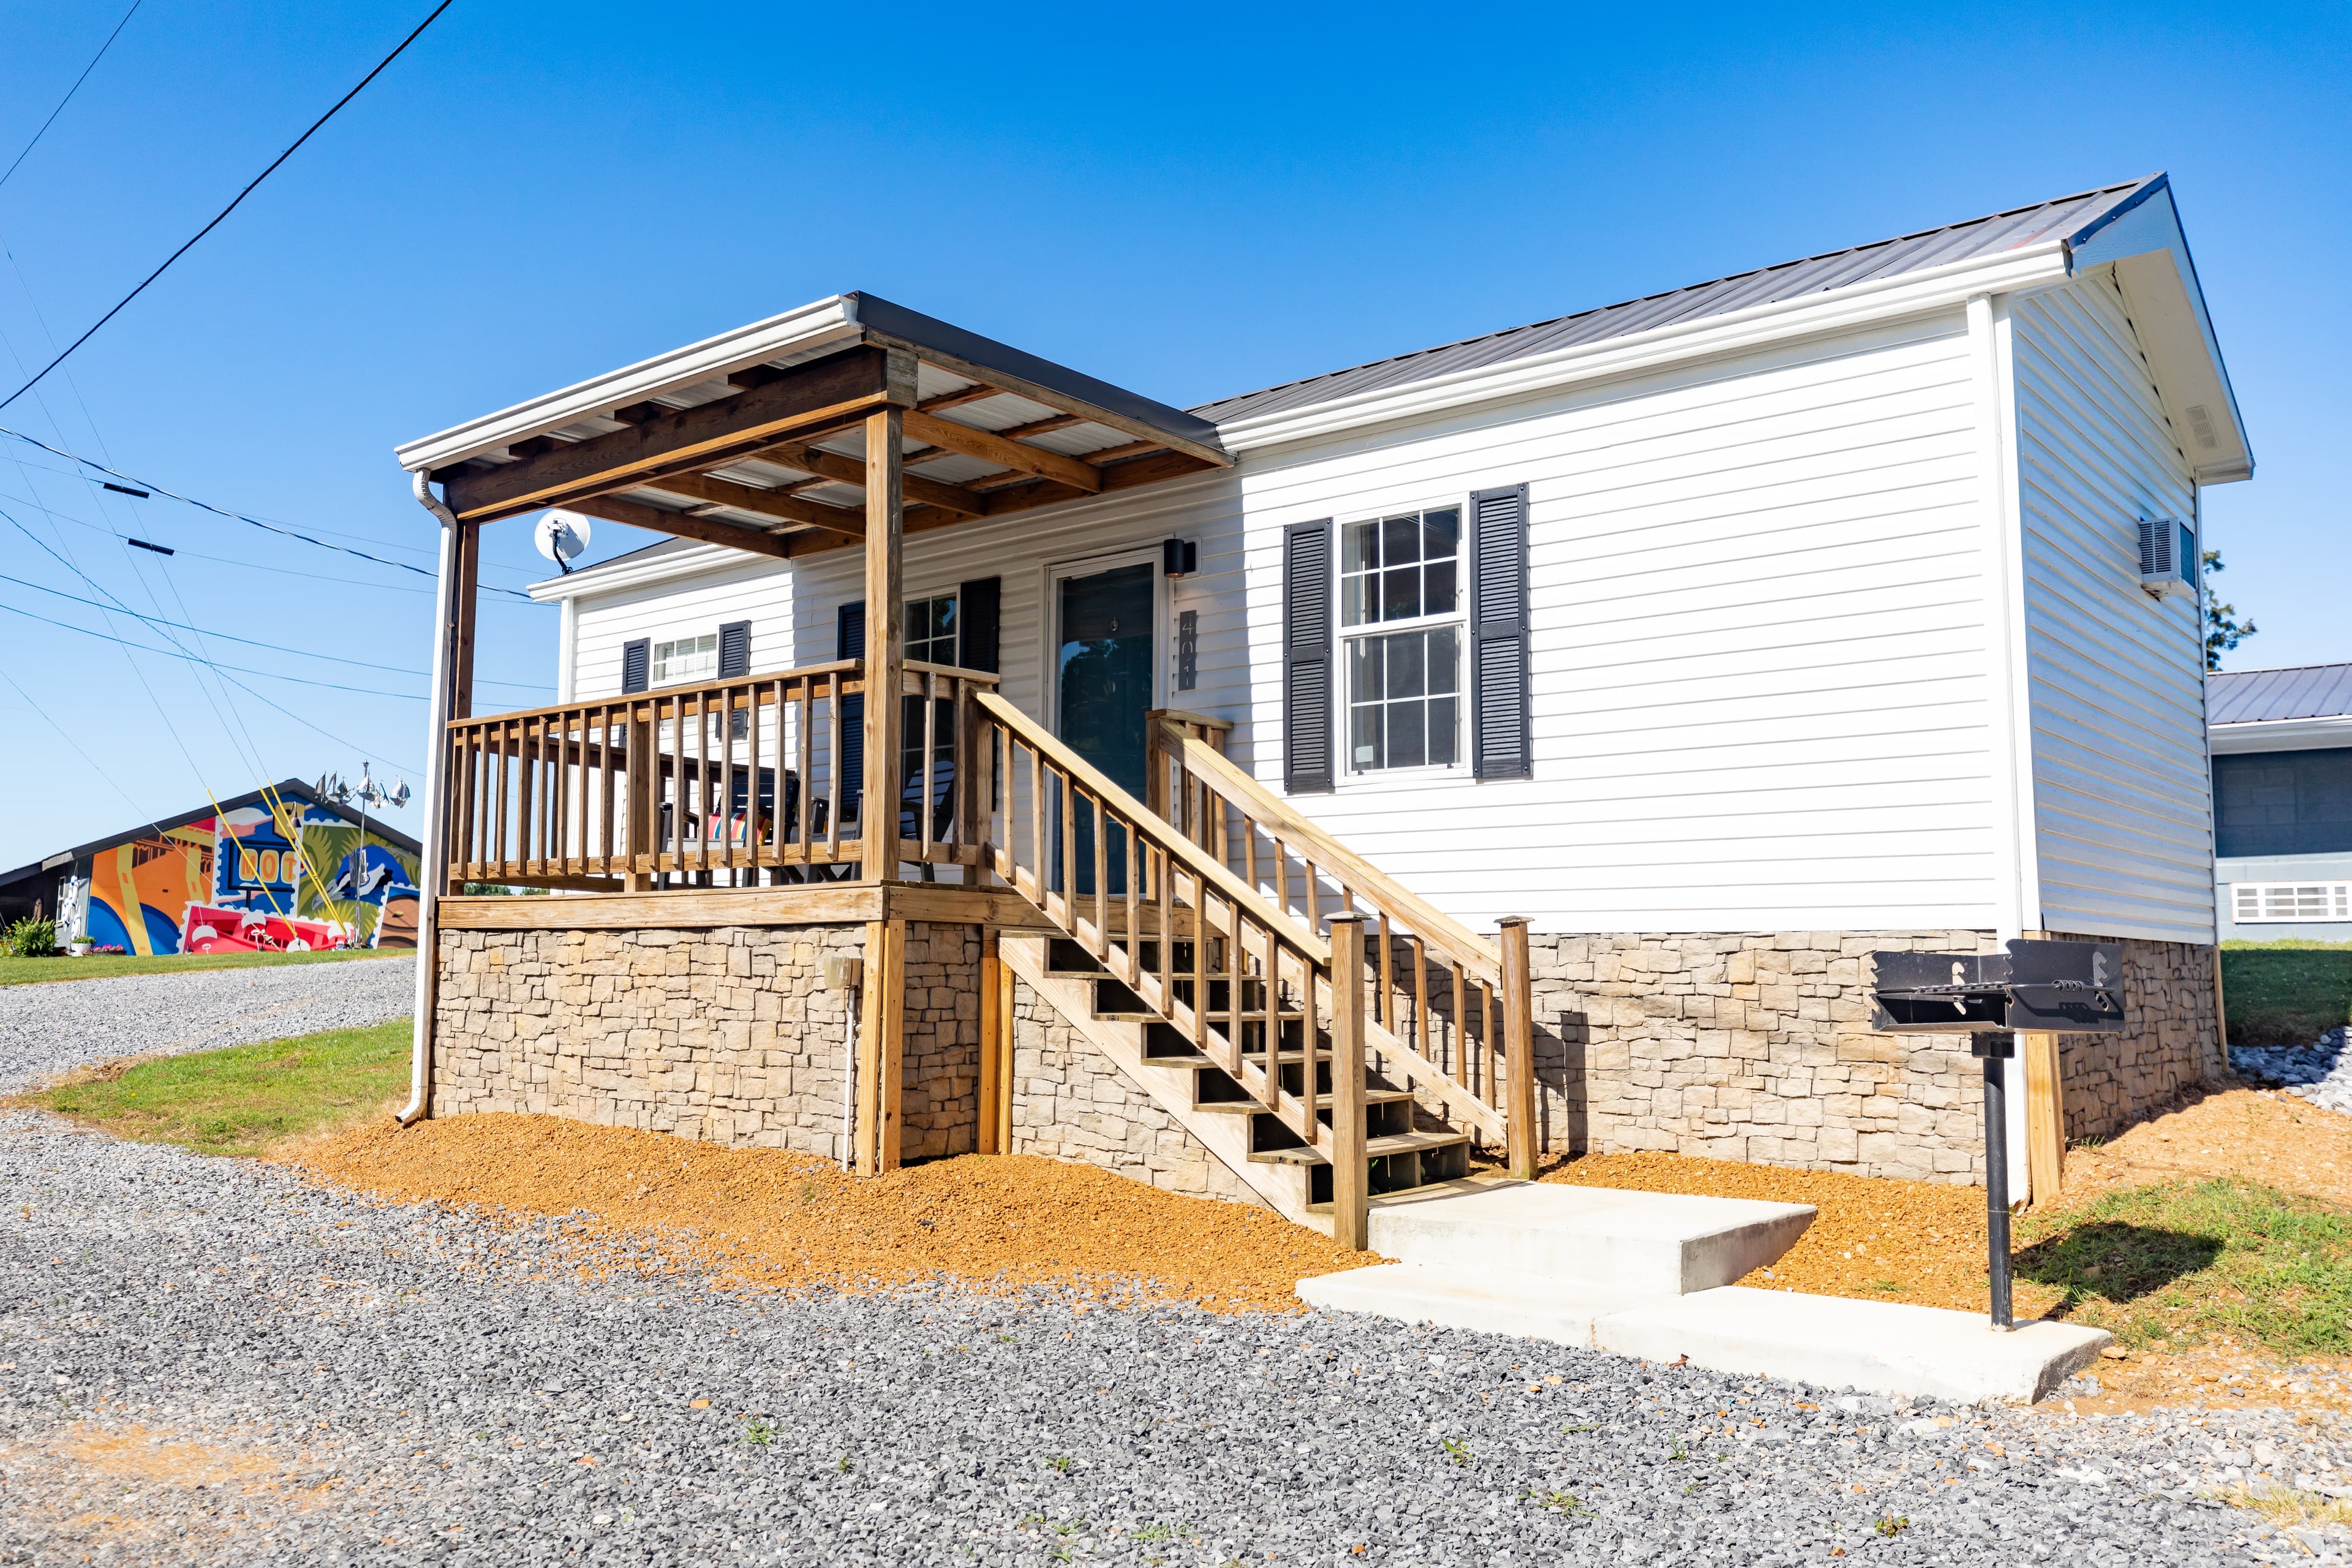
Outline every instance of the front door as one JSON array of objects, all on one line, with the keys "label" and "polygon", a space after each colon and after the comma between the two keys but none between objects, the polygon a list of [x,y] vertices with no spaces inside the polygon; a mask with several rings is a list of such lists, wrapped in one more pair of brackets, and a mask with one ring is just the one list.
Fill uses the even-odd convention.
[{"label": "front door", "polygon": [[[1147,768],[1146,716],[1152,705],[1156,660],[1156,564],[1149,560],[1057,577],[1055,584],[1055,732],[1066,744],[1133,796],[1144,795]],[[1077,892],[1094,892],[1095,842],[1091,816],[1082,809],[1076,816]],[[1125,892],[1126,834],[1114,824],[1105,847],[1109,871],[1108,892]],[[1053,803],[1058,841],[1060,802]]]}]

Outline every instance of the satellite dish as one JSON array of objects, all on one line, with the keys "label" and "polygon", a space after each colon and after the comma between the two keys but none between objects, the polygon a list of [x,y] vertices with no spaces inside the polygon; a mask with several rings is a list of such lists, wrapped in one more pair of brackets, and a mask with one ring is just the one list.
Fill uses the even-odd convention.
[{"label": "satellite dish", "polygon": [[592,526],[589,517],[566,510],[551,510],[541,515],[534,528],[534,543],[542,556],[555,563],[563,573],[570,573],[569,562],[584,552],[590,540]]}]

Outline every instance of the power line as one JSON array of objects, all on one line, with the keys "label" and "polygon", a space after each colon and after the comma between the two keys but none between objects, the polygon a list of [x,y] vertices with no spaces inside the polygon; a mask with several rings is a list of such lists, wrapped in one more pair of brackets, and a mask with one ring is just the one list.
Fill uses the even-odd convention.
[{"label": "power line", "polygon": [[[320,547],[437,580],[437,572],[410,563],[388,560],[345,545],[333,543],[264,520],[179,493],[163,485],[137,478],[59,447],[18,430],[0,425],[0,435],[16,438],[72,462],[146,490],[224,517]],[[527,603],[537,603],[524,591],[484,585],[483,591],[502,594]]]},{"label": "power line", "polygon": [[[202,637],[210,637],[301,658],[342,663],[383,672],[429,678],[429,671],[389,666],[263,642],[163,617],[144,616],[136,611],[123,610],[124,614],[153,625],[188,631]],[[107,612],[110,606],[99,601],[86,598],[0,573],[0,581],[22,586]],[[477,679],[476,683],[532,691],[546,690],[546,683],[526,683]]]},{"label": "power line", "polygon": [[[353,687],[285,675],[276,671],[221,664],[192,653],[144,644],[60,621],[2,602],[0,610],[67,630],[141,651],[224,670],[345,692],[415,701],[426,700],[422,695]],[[135,619],[141,618],[133,612],[124,611]]]},{"label": "power line", "polygon": [[[129,805],[134,813],[145,815],[140,805],[108,771],[96,762],[32,697],[5,669],[0,669],[0,679],[5,679],[31,708]],[[150,825],[161,831],[159,819],[150,818]]]},{"label": "power line", "polygon": [[143,0],[133,0],[132,4],[52,111],[5,173],[0,173],[0,186],[5,184],[33,150],[51,125],[70,101],[85,80],[108,51]]},{"label": "power line", "polygon": [[7,398],[0,400],[0,409],[4,409],[34,386],[138,297],[172,265],[222,222],[257,188],[333,116],[399,57],[455,0],[441,0],[441,4],[375,67],[257,175],[227,205],[95,323]]}]

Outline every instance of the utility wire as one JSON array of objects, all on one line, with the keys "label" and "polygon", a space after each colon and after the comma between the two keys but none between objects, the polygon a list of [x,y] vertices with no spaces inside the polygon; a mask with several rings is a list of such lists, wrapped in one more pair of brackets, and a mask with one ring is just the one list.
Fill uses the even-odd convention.
[{"label": "utility wire", "polygon": [[441,4],[374,68],[250,182],[221,212],[170,256],[142,282],[29,380],[0,402],[3,410],[34,386],[138,297],[172,265],[222,222],[258,186],[334,115],[397,58],[455,0],[441,0]]},{"label": "utility wire", "polygon": [[362,688],[314,680],[268,670],[216,663],[195,654],[139,642],[47,617],[10,604],[0,603],[0,610],[78,634],[114,643],[140,651],[215,668],[344,692],[416,701],[426,700],[422,695]]},{"label": "utility wire", "polygon": [[0,185],[4,185],[37,144],[50,126],[71,100],[82,84],[102,58],[143,0],[134,1],[5,173],[0,173]]},{"label": "utility wire", "polygon": [[[31,708],[129,805],[134,813],[145,815],[140,805],[108,771],[96,762],[33,698],[5,668],[0,668],[0,679],[5,679]],[[149,825],[161,832],[160,819],[150,818]]]},{"label": "utility wire", "polygon": [[[309,543],[437,580],[437,572],[410,563],[394,561],[347,546],[336,543],[177,492],[162,485],[142,479],[59,447],[21,431],[0,425],[0,436],[10,437],[137,488],[218,515]],[[527,603],[535,603],[525,591],[483,585],[483,591],[499,593]]]},{"label": "utility wire", "polygon": [[[169,627],[307,658],[341,663],[378,671],[429,678],[429,671],[390,666],[271,644],[163,617],[144,616],[136,611],[127,610],[121,612],[161,627]],[[0,580],[107,612],[111,607],[97,600],[85,598],[0,573]],[[476,683],[533,691],[547,689],[545,683],[508,682],[477,678]]]}]

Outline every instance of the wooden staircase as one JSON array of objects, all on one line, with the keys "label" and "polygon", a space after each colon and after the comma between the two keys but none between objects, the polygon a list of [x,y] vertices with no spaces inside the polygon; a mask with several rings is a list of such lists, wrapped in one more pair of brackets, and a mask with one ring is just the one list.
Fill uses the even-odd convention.
[{"label": "wooden staircase", "polygon": [[[1251,811],[1242,873],[1202,839],[1210,795],[1182,750],[1154,748],[1155,767],[1174,765],[1187,826],[1144,806],[1007,701],[984,692],[975,698],[975,797],[994,803],[981,863],[1046,917],[1060,935],[1002,938],[1000,958],[1263,1199],[1286,1215],[1362,1247],[1369,1198],[1466,1176],[1473,1134],[1509,1148],[1514,1167],[1532,1165],[1532,1075],[1517,1068],[1531,1059],[1524,1026],[1498,1052],[1496,1025],[1525,1015],[1525,942],[1519,927],[1517,986],[1506,953],[1448,922],[1296,817],[1236,768],[1218,776],[1221,825],[1237,801]],[[1321,857],[1304,865],[1307,915],[1288,907],[1290,847]],[[1271,866],[1282,889],[1273,900],[1251,883]]]},{"label": "wooden staircase", "polygon": [[[1333,1229],[1334,1169],[1330,1156],[1266,1105],[1070,938],[1004,938],[999,946],[1002,959],[1261,1198],[1286,1216],[1326,1232]],[[1369,1065],[1363,1073],[1365,1189],[1368,1196],[1406,1191],[1468,1174],[1470,1134],[1420,1108],[1411,1089],[1391,1083]],[[1282,1043],[1273,1068],[1287,1096],[1297,1099],[1307,1070],[1304,1013],[1293,1008],[1278,1016]],[[1318,1027],[1314,1060],[1324,1132],[1329,1129],[1333,1056],[1328,1030]],[[1264,1071],[1264,1036],[1252,1032],[1243,1052],[1246,1063]],[[1211,1012],[1222,1011],[1220,992],[1229,983],[1212,980]],[[1179,942],[1175,963],[1185,965],[1190,943]]]}]

